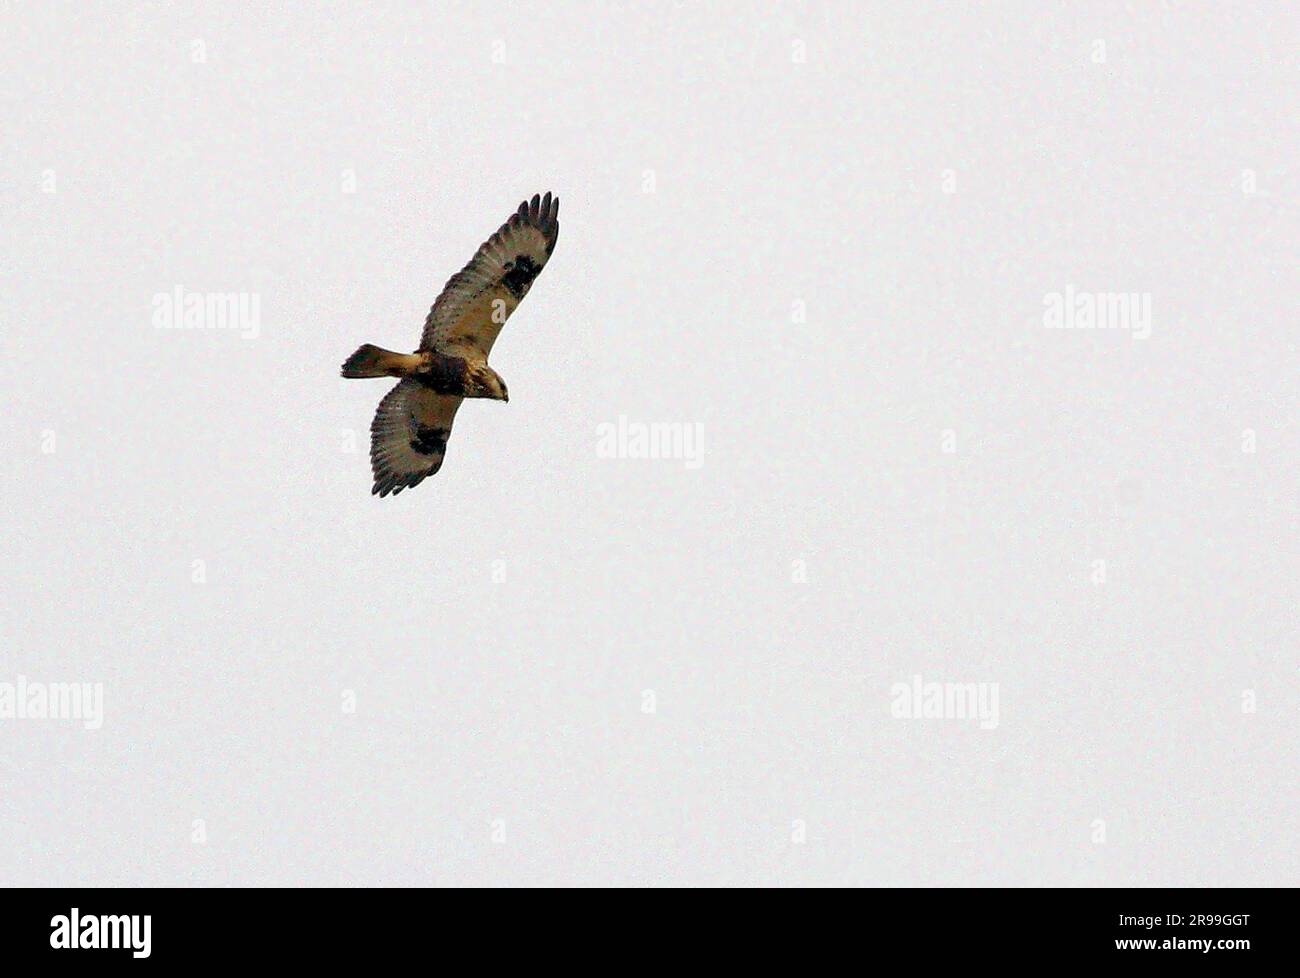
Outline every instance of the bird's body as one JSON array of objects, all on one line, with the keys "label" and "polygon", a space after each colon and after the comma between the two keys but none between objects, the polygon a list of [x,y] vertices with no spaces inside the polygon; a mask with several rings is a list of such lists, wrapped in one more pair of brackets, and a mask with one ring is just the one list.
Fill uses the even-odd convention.
[{"label": "bird's body", "polygon": [[525,296],[550,257],[558,237],[558,200],[549,193],[524,202],[503,226],[483,244],[465,268],[450,279],[428,314],[418,350],[411,354],[395,353],[366,343],[343,364],[342,376],[352,378],[395,377],[403,378],[381,401],[372,425],[371,459],[374,477],[372,492],[382,497],[416,485],[441,467],[455,414],[465,397],[508,401],[505,383],[486,361],[504,323]]}]

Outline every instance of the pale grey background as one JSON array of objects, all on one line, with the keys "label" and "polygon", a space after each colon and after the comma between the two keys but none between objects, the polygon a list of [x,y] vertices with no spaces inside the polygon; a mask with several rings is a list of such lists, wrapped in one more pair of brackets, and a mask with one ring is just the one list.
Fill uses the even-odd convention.
[{"label": "pale grey background", "polygon": [[[0,882],[16,884],[536,884],[1241,885],[1297,883],[1297,531],[1297,9],[1294,4],[620,4],[287,5],[289,9],[19,4],[3,10],[0,194],[3,594],[0,679],[106,683],[105,725],[0,720]],[[396,499],[372,499],[364,435],[385,382],[341,381],[337,365],[363,340],[410,350],[439,287],[524,196],[551,188],[564,199],[559,249],[493,352],[513,399],[463,408],[441,474]],[[1000,685],[1000,727],[891,718],[889,687],[912,676]],[[1042,299],[1066,287],[1152,294],[1153,335],[1045,330]],[[153,329],[151,297],[175,288],[260,294],[261,336]],[[618,418],[703,424],[705,464],[598,458],[595,426]]]}]

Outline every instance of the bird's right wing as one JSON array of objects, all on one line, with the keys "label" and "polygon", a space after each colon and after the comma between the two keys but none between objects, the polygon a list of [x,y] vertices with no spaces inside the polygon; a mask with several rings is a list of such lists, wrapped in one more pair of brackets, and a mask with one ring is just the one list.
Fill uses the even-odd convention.
[{"label": "bird's right wing", "polygon": [[480,362],[486,360],[506,320],[527,294],[533,282],[547,263],[558,239],[558,200],[548,192],[544,197],[537,195],[521,204],[515,213],[484,243],[466,266],[449,280],[431,309],[426,321],[419,350],[434,349],[443,354]]},{"label": "bird's right wing", "polygon": [[414,380],[407,378],[398,383],[381,401],[371,426],[371,459],[374,478],[372,493],[382,497],[416,485],[439,470],[443,460],[454,417],[462,401],[461,397],[436,394]]}]

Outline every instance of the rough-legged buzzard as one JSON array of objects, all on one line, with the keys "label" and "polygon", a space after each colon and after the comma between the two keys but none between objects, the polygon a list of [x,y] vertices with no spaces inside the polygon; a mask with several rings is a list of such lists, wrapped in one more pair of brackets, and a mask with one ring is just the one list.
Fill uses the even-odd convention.
[{"label": "rough-legged buzzard", "polygon": [[449,280],[428,314],[418,350],[412,354],[395,353],[366,343],[342,365],[343,378],[400,377],[401,381],[382,399],[372,424],[371,460],[374,477],[372,492],[382,497],[416,485],[440,469],[456,412],[465,398],[509,399],[506,384],[486,361],[504,323],[521,302],[553,252],[558,236],[558,200],[549,193],[528,200],[482,245],[467,265]]}]

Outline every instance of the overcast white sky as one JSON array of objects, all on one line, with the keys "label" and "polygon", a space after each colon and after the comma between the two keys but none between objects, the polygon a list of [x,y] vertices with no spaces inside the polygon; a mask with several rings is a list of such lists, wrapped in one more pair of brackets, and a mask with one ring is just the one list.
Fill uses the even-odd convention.
[{"label": "overcast white sky", "polygon": [[[0,881],[18,884],[525,884],[1244,885],[1297,883],[1297,267],[1296,6],[1289,4],[1023,4],[620,4],[336,4],[253,13],[241,6],[11,5],[1,12],[0,411],[0,683],[103,683],[103,724],[0,715]],[[365,438],[385,381],[342,381],[337,367],[361,341],[411,350],[436,292],[524,197],[550,189],[563,198],[558,250],[492,353],[512,400],[464,405],[441,473],[398,498],[372,498]],[[258,318],[244,329],[157,329],[156,295],[240,293]],[[620,422],[702,433],[698,458],[603,458],[598,426]],[[997,716],[907,718],[898,694],[914,682],[973,684]],[[1048,329],[1056,295],[1080,309],[1107,292],[1136,317],[1126,329]]]}]

